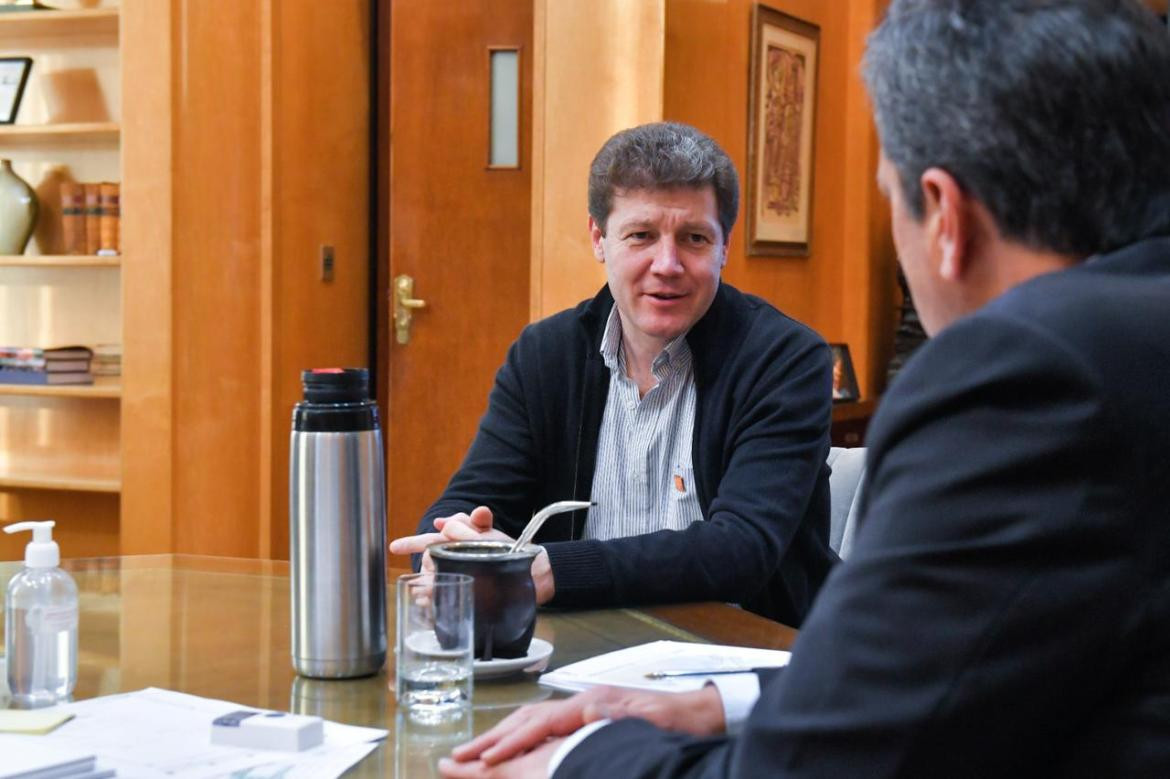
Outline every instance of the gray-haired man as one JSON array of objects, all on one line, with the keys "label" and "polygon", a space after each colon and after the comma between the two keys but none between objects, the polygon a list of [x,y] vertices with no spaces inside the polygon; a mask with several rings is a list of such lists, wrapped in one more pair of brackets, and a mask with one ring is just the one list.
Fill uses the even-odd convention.
[{"label": "gray-haired man", "polygon": [[894,241],[931,341],[917,352],[888,391],[869,431],[868,485],[853,552],[827,582],[796,641],[790,666],[764,686],[739,735],[726,736],[722,696],[714,687],[676,697],[607,689],[522,709],[439,765],[445,777],[547,776],[566,777],[1159,777],[1170,776],[1170,463],[1170,402],[1170,45],[1170,36],[1150,12],[1132,0],[894,0],[866,50],[866,75],[883,150],[877,178],[891,202]]}]

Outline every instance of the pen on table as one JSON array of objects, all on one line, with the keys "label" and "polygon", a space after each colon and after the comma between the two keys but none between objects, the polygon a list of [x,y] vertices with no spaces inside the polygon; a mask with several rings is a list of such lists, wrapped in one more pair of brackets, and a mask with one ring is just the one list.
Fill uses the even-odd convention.
[{"label": "pen on table", "polygon": [[735,668],[733,669],[706,669],[657,671],[644,673],[645,678],[654,680],[678,677],[715,675],[722,674],[732,674],[753,673],[758,669],[754,668]]}]

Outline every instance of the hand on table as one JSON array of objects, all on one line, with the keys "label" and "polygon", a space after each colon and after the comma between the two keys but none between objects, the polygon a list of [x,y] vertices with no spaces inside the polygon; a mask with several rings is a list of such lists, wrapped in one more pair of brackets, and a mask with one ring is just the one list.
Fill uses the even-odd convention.
[{"label": "hand on table", "polygon": [[[433,563],[425,549],[433,544],[452,541],[497,540],[511,542],[516,540],[493,528],[493,518],[490,508],[480,505],[469,514],[461,513],[446,517],[435,518],[434,523],[437,532],[404,537],[393,540],[389,547],[390,554],[405,555],[422,553],[422,572],[433,572]],[[537,604],[543,604],[550,600],[556,591],[547,553],[542,548],[532,564],[532,575],[535,586]]]},{"label": "hand on table", "polygon": [[[700,690],[686,693],[655,693],[611,687],[597,687],[567,699],[524,706],[472,741],[453,750],[452,757],[455,762],[489,767],[499,764],[503,767],[523,761],[531,749],[542,753],[548,740],[568,736],[585,725],[598,720],[636,717],[644,719],[661,728],[704,736],[722,733],[725,729],[722,701],[716,688],[710,685]],[[452,776],[487,776],[496,774],[456,773],[444,774]]]},{"label": "hand on table", "polygon": [[441,776],[447,779],[546,779],[550,761],[563,739],[554,739],[546,741],[537,748],[513,760],[493,765],[478,761],[458,762],[450,758],[441,759],[438,765]]}]

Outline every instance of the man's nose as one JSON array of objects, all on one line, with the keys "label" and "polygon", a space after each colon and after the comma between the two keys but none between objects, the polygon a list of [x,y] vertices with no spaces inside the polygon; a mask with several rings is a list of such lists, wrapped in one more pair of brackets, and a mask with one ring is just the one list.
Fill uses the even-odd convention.
[{"label": "man's nose", "polygon": [[674,275],[682,272],[683,268],[680,258],[679,248],[673,238],[668,236],[662,239],[655,248],[655,253],[651,268],[652,273],[662,275]]}]

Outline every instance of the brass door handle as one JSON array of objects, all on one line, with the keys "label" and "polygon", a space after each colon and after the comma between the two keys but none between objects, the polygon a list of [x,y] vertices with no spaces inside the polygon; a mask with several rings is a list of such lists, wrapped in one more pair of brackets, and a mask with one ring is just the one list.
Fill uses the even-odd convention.
[{"label": "brass door handle", "polygon": [[408,344],[410,339],[410,330],[414,309],[423,309],[426,305],[424,300],[413,298],[414,280],[411,276],[403,274],[394,278],[394,316],[396,339],[399,344]]}]

